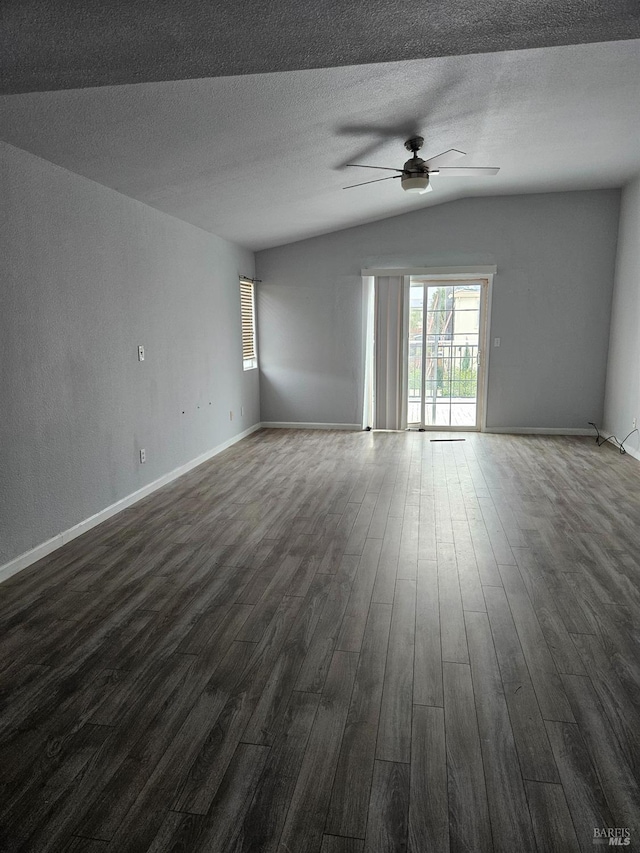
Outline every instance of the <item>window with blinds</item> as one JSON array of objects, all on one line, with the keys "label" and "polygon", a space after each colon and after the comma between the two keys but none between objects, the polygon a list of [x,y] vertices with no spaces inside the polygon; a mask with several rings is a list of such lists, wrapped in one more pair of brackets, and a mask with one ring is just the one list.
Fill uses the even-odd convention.
[{"label": "window with blinds", "polygon": [[253,282],[245,279],[240,279],[241,318],[243,369],[246,370],[257,368],[255,320],[254,286]]}]

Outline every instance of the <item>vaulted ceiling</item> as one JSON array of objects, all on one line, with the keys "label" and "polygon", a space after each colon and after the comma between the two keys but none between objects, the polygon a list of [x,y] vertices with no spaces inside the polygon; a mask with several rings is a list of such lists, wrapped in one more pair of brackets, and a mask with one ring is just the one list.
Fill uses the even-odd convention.
[{"label": "vaulted ceiling", "polygon": [[5,0],[0,15],[0,92],[9,93],[250,74],[386,62],[433,57],[640,38],[640,11],[636,0],[417,0],[413,3],[385,0],[257,0],[243,3],[233,0],[84,0]]},{"label": "vaulted ceiling", "polygon": [[[626,0],[540,0],[469,2],[439,0],[410,6],[387,0],[312,3],[286,1],[243,4],[186,0],[70,4],[17,0],[4,4],[0,58],[5,95],[0,99],[0,139],[219,235],[257,249],[471,195],[620,186],[640,169],[640,3]],[[424,196],[407,196],[393,179],[343,191],[343,186],[385,175],[345,166],[351,161],[399,167],[408,156],[401,143],[416,131],[425,136],[424,157],[455,146],[469,153],[461,165],[500,166],[500,174],[492,178],[433,178],[434,191]]]}]

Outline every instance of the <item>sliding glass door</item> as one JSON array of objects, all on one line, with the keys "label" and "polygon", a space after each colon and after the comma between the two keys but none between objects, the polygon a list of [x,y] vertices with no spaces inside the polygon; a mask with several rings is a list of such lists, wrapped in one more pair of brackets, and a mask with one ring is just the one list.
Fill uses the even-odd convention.
[{"label": "sliding glass door", "polygon": [[434,429],[476,430],[480,428],[483,372],[481,366],[484,349],[484,326],[487,285],[486,280],[464,281],[439,281],[412,276],[410,281],[409,302],[408,379],[407,419],[409,426]]}]

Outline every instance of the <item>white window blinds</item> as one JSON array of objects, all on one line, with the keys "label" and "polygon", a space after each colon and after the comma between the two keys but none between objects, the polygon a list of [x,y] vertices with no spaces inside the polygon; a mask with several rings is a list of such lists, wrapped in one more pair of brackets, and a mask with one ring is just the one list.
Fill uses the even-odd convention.
[{"label": "white window blinds", "polygon": [[246,279],[240,279],[241,324],[242,334],[242,346],[243,368],[246,370],[257,367],[255,320],[254,283]]}]

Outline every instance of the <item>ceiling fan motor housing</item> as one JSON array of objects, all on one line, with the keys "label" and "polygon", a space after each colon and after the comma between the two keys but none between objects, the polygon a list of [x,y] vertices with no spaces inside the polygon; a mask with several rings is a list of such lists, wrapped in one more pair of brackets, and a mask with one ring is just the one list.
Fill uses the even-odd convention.
[{"label": "ceiling fan motor housing", "polygon": [[428,175],[428,168],[424,160],[416,156],[414,156],[405,162],[403,166],[403,172],[418,175]]},{"label": "ceiling fan motor housing", "polygon": [[[422,138],[408,140],[405,144],[406,148],[414,152],[414,156],[404,163],[403,170],[401,177],[401,184],[404,191],[419,194],[426,193],[429,189],[429,173],[428,168],[424,160],[415,153],[422,144]],[[420,144],[416,145],[417,140],[420,139]]]}]

